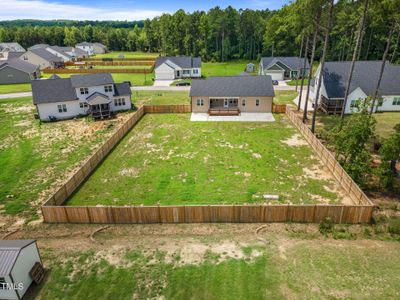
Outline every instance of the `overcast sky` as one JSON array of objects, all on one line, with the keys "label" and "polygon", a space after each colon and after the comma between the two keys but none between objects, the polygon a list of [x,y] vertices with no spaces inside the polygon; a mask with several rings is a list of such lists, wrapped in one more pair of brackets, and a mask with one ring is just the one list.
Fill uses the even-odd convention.
[{"label": "overcast sky", "polygon": [[181,8],[189,12],[197,10],[207,10],[218,5],[223,8],[230,5],[236,8],[267,9],[278,9],[290,0],[243,0],[223,1],[199,0],[193,1],[171,0],[167,1],[155,0],[148,1],[138,0],[80,0],[0,0],[0,20],[29,19],[40,19],[45,20],[60,19],[83,20],[141,20],[158,16],[165,12],[172,13]]}]

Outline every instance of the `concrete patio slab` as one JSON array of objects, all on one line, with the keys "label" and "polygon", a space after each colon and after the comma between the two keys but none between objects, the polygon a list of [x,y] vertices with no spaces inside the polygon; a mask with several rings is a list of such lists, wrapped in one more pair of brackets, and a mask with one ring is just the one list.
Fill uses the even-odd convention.
[{"label": "concrete patio slab", "polygon": [[274,122],[275,120],[272,114],[273,113],[241,113],[241,115],[237,116],[210,116],[206,113],[192,113],[190,121],[214,121],[219,122],[223,121],[236,122]]}]

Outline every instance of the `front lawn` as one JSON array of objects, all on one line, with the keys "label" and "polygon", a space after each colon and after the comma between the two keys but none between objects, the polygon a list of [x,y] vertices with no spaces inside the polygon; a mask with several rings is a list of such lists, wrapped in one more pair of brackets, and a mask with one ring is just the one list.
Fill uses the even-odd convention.
[{"label": "front lawn", "polygon": [[[297,84],[300,88],[301,84],[301,79],[298,80],[294,79],[295,80],[291,80],[287,82],[287,85],[292,86],[296,86],[296,81],[297,83]],[[308,83],[308,79],[304,79],[303,84],[304,88],[307,88]]]},{"label": "front lawn", "polygon": [[337,203],[343,199],[335,180],[323,168],[306,142],[292,125],[285,115],[275,115],[276,122],[270,123],[194,122],[190,122],[190,114],[147,114],[130,132],[69,201],[67,205],[146,205],[234,204],[263,202],[263,194],[280,195],[280,200],[276,203]]},{"label": "front lawn", "polygon": [[132,98],[135,105],[145,104],[150,105],[179,105],[183,104],[190,105],[189,91],[133,91]]},{"label": "front lawn", "polygon": [[16,93],[21,92],[27,92],[31,91],[31,84],[29,83],[25,83],[21,84],[6,84],[0,85],[0,94]]},{"label": "front lawn", "polygon": [[[34,215],[39,204],[50,193],[43,193],[58,180],[65,177],[79,162],[92,153],[94,149],[110,135],[121,121],[119,118],[105,121],[95,122],[88,118],[48,123],[42,123],[34,118],[35,109],[31,97],[0,100],[0,164],[1,168],[0,177],[0,203],[1,209],[10,214],[15,214],[25,212],[27,217]],[[125,117],[121,113],[120,118]]]}]

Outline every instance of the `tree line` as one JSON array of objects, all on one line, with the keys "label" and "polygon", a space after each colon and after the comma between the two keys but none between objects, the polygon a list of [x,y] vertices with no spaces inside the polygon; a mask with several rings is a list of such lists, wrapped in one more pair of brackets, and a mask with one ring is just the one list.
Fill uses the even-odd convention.
[{"label": "tree line", "polygon": [[[196,11],[189,14],[183,10],[138,22],[101,21],[49,21],[21,20],[0,22],[0,41],[15,41],[26,47],[39,43],[72,46],[79,42],[102,42],[114,51],[139,51],[160,52],[170,55],[187,55],[200,56],[205,60],[225,61],[233,59],[257,59],[263,56],[298,56],[305,33],[310,33],[314,25],[318,6],[322,7],[324,1],[316,0],[297,0],[274,11],[266,10],[236,9],[230,6],[224,9],[216,7],[206,11]],[[326,54],[328,60],[351,60],[357,37],[357,26],[362,8],[362,1],[348,0],[335,1],[329,50]],[[393,13],[386,8],[384,2],[398,0],[371,0],[368,9],[368,16],[363,33],[362,43],[358,55],[358,59],[380,59],[384,48],[388,29],[387,16]],[[392,36],[391,58],[394,61],[398,61],[400,57],[397,50],[400,37],[400,30]],[[316,59],[320,57],[322,49],[318,46],[315,53]],[[326,13],[323,9],[320,13],[322,19]]]}]

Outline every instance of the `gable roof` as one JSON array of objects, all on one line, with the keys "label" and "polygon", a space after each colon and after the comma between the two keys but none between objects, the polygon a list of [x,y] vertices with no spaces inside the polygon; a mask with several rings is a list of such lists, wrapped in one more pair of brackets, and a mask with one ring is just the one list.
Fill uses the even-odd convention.
[{"label": "gable roof", "polygon": [[6,66],[8,66],[12,68],[29,74],[34,72],[38,70],[38,66],[32,64],[17,58],[13,58],[15,59],[11,59],[4,61],[0,61],[0,69]]},{"label": "gable roof", "polygon": [[[159,67],[162,64],[168,60],[174,64],[178,66],[183,69],[194,68],[201,68],[201,58],[199,57],[187,57],[181,56],[183,57],[160,57],[156,59],[155,68]],[[172,67],[174,66],[168,65]]]},{"label": "gable roof", "polygon": [[[304,58],[294,57],[264,57],[262,58],[261,59],[261,63],[263,67],[264,70],[267,69],[276,64],[281,65],[282,64],[292,70],[299,70],[303,68],[304,62]],[[306,69],[310,68],[310,66],[308,61],[307,59],[306,65]]]},{"label": "gable roof", "polygon": [[71,81],[72,87],[76,88],[81,87],[86,87],[103,85],[112,84],[114,83],[113,79],[110,73],[94,73],[96,74],[77,75],[73,75],[70,77]]},{"label": "gable roof", "polygon": [[223,76],[217,77],[210,77],[206,80],[193,80],[190,92],[190,96],[219,97],[262,97],[267,96],[271,97],[275,96],[271,76]]},{"label": "gable roof", "polygon": [[[351,65],[351,61],[346,61],[342,62],[326,62],[324,67],[323,78],[324,85],[327,93],[328,98],[343,98],[347,87],[350,69]],[[377,84],[381,65],[381,61],[356,61],[351,84],[349,91],[350,93],[359,87],[369,96],[372,96]],[[400,95],[400,66],[393,65],[388,62],[386,62],[379,93],[381,95]]]},{"label": "gable roof", "polygon": [[132,93],[129,83],[125,82],[123,83],[118,83],[114,85],[114,96],[131,95]]},{"label": "gable roof", "polygon": [[54,51],[55,51],[60,54],[67,57],[68,58],[72,58],[72,56],[65,52],[68,51],[68,47],[51,46],[47,47],[46,49],[48,48],[53,50]]},{"label": "gable roof", "polygon": [[9,42],[11,43],[0,43],[0,51],[4,51],[19,52],[25,52],[25,50],[19,43],[13,42]]},{"label": "gable roof", "polygon": [[0,240],[0,277],[4,277],[9,275],[18,257],[21,250],[27,246],[35,242],[35,240]]},{"label": "gable roof", "polygon": [[32,80],[32,90],[33,102],[34,104],[45,103],[61,102],[66,101],[73,101],[78,99],[76,94],[76,90],[72,86],[70,78],[54,78],[56,79],[38,80]]},{"label": "gable roof", "polygon": [[45,48],[49,47],[49,44],[38,44],[34,45],[28,48],[28,51],[31,50]]},{"label": "gable roof", "polygon": [[43,48],[37,48],[39,49],[34,49],[29,51],[31,52],[45,60],[49,62],[63,62],[63,59],[51,53],[45,49]]}]

